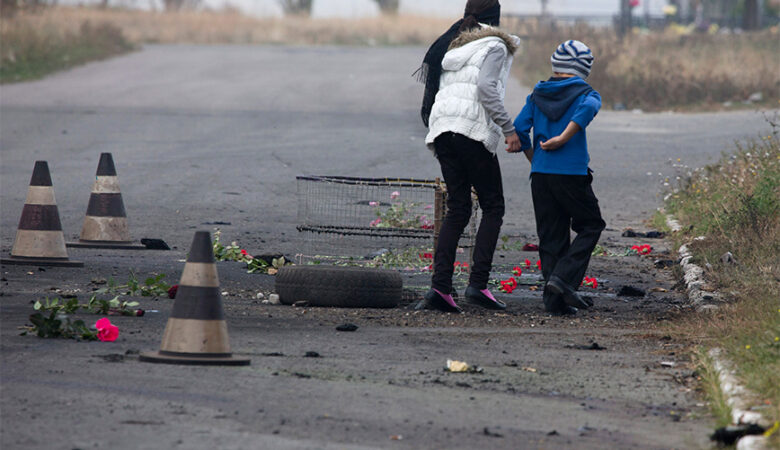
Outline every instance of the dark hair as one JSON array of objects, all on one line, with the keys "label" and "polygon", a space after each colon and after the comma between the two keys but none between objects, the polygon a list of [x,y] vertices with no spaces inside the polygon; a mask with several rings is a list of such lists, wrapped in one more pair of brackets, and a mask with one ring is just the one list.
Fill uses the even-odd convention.
[{"label": "dark hair", "polygon": [[[465,7],[463,20],[458,31],[461,32],[474,29],[479,27],[479,20],[478,16],[489,9],[494,7],[498,4],[498,0],[468,0]],[[489,25],[498,25],[498,23],[492,23]]]}]

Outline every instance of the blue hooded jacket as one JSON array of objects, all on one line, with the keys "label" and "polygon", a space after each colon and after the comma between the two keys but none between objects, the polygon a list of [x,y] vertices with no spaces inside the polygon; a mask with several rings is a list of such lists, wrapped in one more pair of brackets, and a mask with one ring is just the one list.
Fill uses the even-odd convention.
[{"label": "blue hooded jacket", "polygon": [[[525,106],[515,120],[514,125],[520,139],[523,150],[534,149],[531,173],[541,173],[575,175],[588,175],[589,157],[585,130],[601,108],[601,96],[581,78],[576,76],[569,78],[555,78],[537,83],[532,94],[528,96]],[[582,128],[568,142],[558,149],[550,151],[543,150],[540,146],[540,142],[559,135],[563,132],[572,120]],[[528,135],[533,127],[533,143]]]}]

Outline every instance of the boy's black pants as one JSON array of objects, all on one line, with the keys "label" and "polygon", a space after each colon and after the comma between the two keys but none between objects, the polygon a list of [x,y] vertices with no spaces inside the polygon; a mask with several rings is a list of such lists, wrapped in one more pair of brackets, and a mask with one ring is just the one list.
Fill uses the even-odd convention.
[{"label": "boy's black pants", "polygon": [[[567,175],[532,173],[531,178],[532,195],[539,240],[539,250],[544,280],[547,281],[551,275],[555,275],[575,289],[579,288],[588,266],[590,257],[606,224],[602,218],[597,200],[591,186],[592,175]],[[570,243],[570,228],[578,234]]]},{"label": "boy's black pants", "polygon": [[489,277],[494,253],[503,219],[505,209],[500,168],[497,157],[485,148],[483,144],[456,133],[446,132],[435,139],[436,153],[447,188],[447,212],[442,225],[434,258],[434,272],[432,278],[432,287],[446,294],[451,291],[452,285],[453,265],[459,240],[470,219],[472,212],[471,188],[473,186],[477,194],[482,216],[476,238],[469,284],[479,289],[486,289]]}]

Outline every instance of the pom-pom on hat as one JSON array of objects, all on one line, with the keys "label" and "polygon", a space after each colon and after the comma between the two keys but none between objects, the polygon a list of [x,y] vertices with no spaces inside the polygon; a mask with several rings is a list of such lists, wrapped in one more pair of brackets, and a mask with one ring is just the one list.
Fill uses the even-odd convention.
[{"label": "pom-pom on hat", "polygon": [[576,40],[569,40],[559,45],[551,57],[552,68],[553,72],[570,74],[579,76],[584,79],[587,78],[590,72],[594,58],[591,50],[588,46],[581,42]]}]

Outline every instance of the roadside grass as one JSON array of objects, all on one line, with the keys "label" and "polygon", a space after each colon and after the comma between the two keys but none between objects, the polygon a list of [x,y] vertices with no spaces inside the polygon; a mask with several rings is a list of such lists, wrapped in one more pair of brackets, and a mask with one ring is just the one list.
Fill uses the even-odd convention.
[{"label": "roadside grass", "polygon": [[[683,185],[668,197],[665,206],[683,225],[683,231],[671,236],[677,245],[688,241],[699,265],[705,267],[706,289],[716,290],[725,295],[728,301],[716,311],[681,318],[677,326],[678,330],[703,352],[712,347],[721,347],[726,357],[735,364],[738,376],[749,390],[759,396],[754,402],[771,421],[780,421],[780,138],[776,125],[773,134],[738,145],[736,153],[724,156],[719,163],[692,172]],[[716,416],[721,417],[721,401],[714,390],[709,387],[707,358],[699,357],[704,373],[704,389],[708,394]],[[732,253],[734,263],[721,258],[727,251]],[[775,445],[780,444],[780,437],[776,433],[772,438]],[[699,235],[705,239],[694,240]]]},{"label": "roadside grass", "polygon": [[356,19],[314,19],[298,16],[290,16],[282,18],[255,18],[243,15],[234,10],[161,12],[104,8],[53,7],[44,9],[36,14],[22,14],[10,21],[18,19],[33,24],[56,22],[64,30],[74,31],[85,21],[108,24],[121,30],[130,42],[137,44],[152,43],[177,44],[276,44],[299,45],[355,45],[359,46],[384,45],[428,45],[452,24],[450,20],[403,15],[384,15],[372,18]]},{"label": "roadside grass", "polygon": [[546,80],[551,75],[550,56],[558,45],[565,40],[576,39],[585,43],[594,51],[595,61],[588,81],[602,96],[605,107],[611,108],[619,104],[628,109],[637,108],[650,111],[673,109],[690,110],[713,109],[728,109],[722,105],[730,101],[737,108],[754,93],[761,92],[762,100],[756,103],[775,108],[780,97],[780,73],[777,69],[777,56],[780,52],[780,35],[777,28],[760,32],[722,35],[699,34],[681,35],[672,28],[665,32],[628,35],[621,41],[611,29],[576,25],[568,27],[525,27],[518,31],[526,37],[521,53],[516,59],[516,72],[526,85],[532,86],[539,80]]},{"label": "roadside grass", "polygon": [[716,427],[723,427],[731,424],[731,410],[727,403],[726,398],[721,388],[719,380],[719,374],[714,368],[714,364],[710,356],[704,350],[699,350],[694,355],[694,362],[698,368],[699,376],[701,377],[700,384],[702,390],[704,394],[709,400],[709,406],[716,422]]},{"label": "roadside grass", "polygon": [[133,46],[123,35],[120,29],[110,24],[84,20],[71,27],[62,27],[54,16],[29,20],[22,15],[0,21],[0,40],[2,44],[0,58],[0,83],[15,82],[40,78],[50,73],[91,61],[105,58],[132,50]]}]

